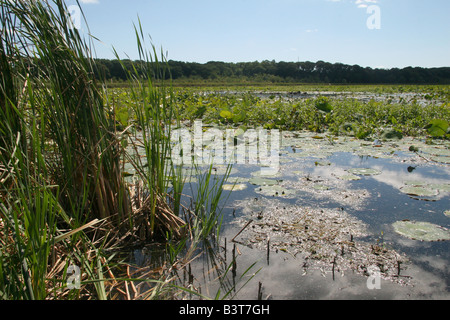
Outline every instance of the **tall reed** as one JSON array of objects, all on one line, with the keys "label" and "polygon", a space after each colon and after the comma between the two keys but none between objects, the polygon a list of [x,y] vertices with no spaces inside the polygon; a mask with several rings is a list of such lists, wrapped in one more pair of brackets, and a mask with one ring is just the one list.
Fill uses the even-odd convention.
[{"label": "tall reed", "polygon": [[0,113],[2,120],[0,127],[0,194],[1,198],[0,215],[1,230],[0,293],[4,298],[27,299],[44,299],[48,293],[46,275],[54,262],[50,263],[50,252],[55,250],[55,240],[59,234],[58,227],[62,221],[66,227],[75,229],[95,218],[109,218],[117,223],[129,215],[131,209],[120,169],[119,147],[109,119],[103,108],[103,96],[102,87],[93,76],[94,67],[88,46],[82,39],[77,30],[71,27],[64,2],[56,0],[51,4],[46,1],[20,1],[14,2],[1,0],[1,19],[0,64],[1,68]]},{"label": "tall reed", "polygon": [[[192,209],[182,206],[183,189],[182,168],[171,161],[171,131],[173,125],[179,125],[171,86],[164,81],[169,76],[163,54],[160,61],[153,46],[153,52],[145,52],[142,27],[135,27],[141,63],[128,70],[135,120],[124,130],[118,130],[113,106],[107,98],[105,82],[95,77],[96,66],[91,54],[91,44],[85,41],[76,29],[71,27],[64,0],[1,1],[0,78],[0,223],[0,299],[92,298],[105,299],[112,296],[113,288],[118,283],[110,269],[112,258],[105,254],[120,246],[124,239],[154,240],[156,236],[162,236],[168,244],[169,254],[177,260],[182,253],[194,253],[201,238],[205,239],[212,230],[217,230],[221,222],[217,207],[222,188],[217,184],[210,192],[211,168],[201,184]],[[67,291],[70,264],[81,268],[83,289]],[[135,166],[139,183],[131,187],[123,178],[123,161],[129,161]],[[171,268],[163,275],[151,296],[159,297],[166,291]],[[129,135],[134,153],[125,149],[121,143]],[[182,212],[188,212],[195,222],[182,218]],[[97,224],[99,229],[88,230]]]}]

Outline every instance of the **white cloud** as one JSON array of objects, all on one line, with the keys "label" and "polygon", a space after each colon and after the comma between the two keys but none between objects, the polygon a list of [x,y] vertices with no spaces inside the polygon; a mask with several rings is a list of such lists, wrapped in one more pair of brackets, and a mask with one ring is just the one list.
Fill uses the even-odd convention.
[{"label": "white cloud", "polygon": [[79,0],[82,2],[80,3],[89,4],[98,4],[99,2],[99,0]]},{"label": "white cloud", "polygon": [[380,1],[376,0],[356,0],[355,3],[358,7],[359,8],[366,8],[370,5],[372,4],[376,4]]}]

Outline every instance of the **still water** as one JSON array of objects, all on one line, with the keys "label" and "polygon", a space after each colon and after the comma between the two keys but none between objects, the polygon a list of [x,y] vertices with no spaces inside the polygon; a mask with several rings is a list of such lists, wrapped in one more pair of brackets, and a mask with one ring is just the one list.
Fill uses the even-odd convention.
[{"label": "still water", "polygon": [[[239,190],[232,191],[225,207],[225,219],[221,238],[225,245],[229,259],[234,255],[236,259],[236,272],[233,278],[237,299],[318,299],[450,299],[449,238],[450,218],[447,212],[450,208],[450,166],[448,162],[448,144],[428,145],[422,141],[405,138],[400,141],[368,142],[346,138],[327,139],[325,135],[318,137],[308,133],[285,133],[283,137],[279,174],[263,178],[257,165],[234,165],[230,178]],[[358,237],[358,230],[353,230],[352,240],[361,244],[361,254],[368,250],[382,259],[386,254],[374,252],[374,246],[393,253],[402,261],[396,272],[394,263],[391,277],[369,272],[366,265],[364,271],[350,260],[356,260],[356,253],[340,255],[340,248],[331,248],[341,260],[341,265],[317,254],[312,260],[306,238],[300,246],[299,233],[295,242],[277,229],[280,225],[293,226],[293,219],[299,220],[302,227],[305,222],[298,219],[307,207],[312,216],[323,214],[323,220],[334,219],[334,214],[349,217],[339,228],[347,228],[346,223],[363,226],[363,232]],[[427,222],[445,233],[432,241],[425,241],[415,235],[400,234],[394,227],[395,222]],[[284,215],[283,210],[274,210],[287,207],[293,209],[292,215],[276,217],[277,225],[270,225],[266,217],[272,211],[277,215]],[[325,221],[316,229],[323,234],[323,246],[327,246],[326,231],[328,227]],[[267,185],[254,177],[277,181]],[[412,152],[408,149],[411,145],[418,146],[420,152]],[[387,267],[389,260],[377,264],[381,268]],[[314,220],[310,219],[310,227],[314,229]],[[246,269],[255,264],[250,271]]]},{"label": "still water", "polygon": [[[315,299],[450,299],[450,240],[450,176],[450,143],[437,141],[432,146],[421,140],[409,138],[398,140],[370,142],[344,137],[335,138],[303,132],[287,132],[281,134],[279,170],[268,176],[262,175],[261,167],[256,164],[237,164],[233,166],[225,191],[228,197],[224,205],[224,218],[221,230],[219,251],[222,261],[222,274],[226,273],[225,281],[217,281],[219,266],[205,258],[191,263],[193,287],[206,296],[213,297],[220,291],[235,299],[265,299],[288,300]],[[420,152],[409,151],[413,144]],[[404,232],[405,223],[413,227]],[[426,223],[427,229],[415,223]],[[218,166],[218,173],[225,168]]]}]

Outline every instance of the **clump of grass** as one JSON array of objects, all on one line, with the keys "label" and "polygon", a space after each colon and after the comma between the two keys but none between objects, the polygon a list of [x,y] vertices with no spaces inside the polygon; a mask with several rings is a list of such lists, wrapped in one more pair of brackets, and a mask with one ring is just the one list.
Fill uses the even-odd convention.
[{"label": "clump of grass", "polygon": [[[47,274],[55,265],[56,251],[65,252],[65,256],[59,256],[67,265],[62,269],[66,270],[78,241],[84,237],[80,233],[84,224],[96,218],[111,218],[110,223],[117,223],[131,212],[119,165],[119,154],[114,132],[110,132],[110,121],[104,112],[101,87],[92,76],[94,68],[88,46],[81,38],[77,30],[70,28],[67,11],[62,1],[54,1],[53,6],[46,1],[23,1],[17,2],[1,1],[2,28],[0,54],[2,73],[0,96],[0,109],[2,118],[0,146],[1,190],[2,205],[0,209],[2,249],[0,263],[0,293],[6,299],[46,299],[49,293]],[[61,228],[80,230],[60,240]],[[78,262],[84,272],[90,269],[80,260],[89,260],[82,257]],[[105,297],[101,285],[96,287],[99,297]],[[91,280],[99,277],[91,272]]]},{"label": "clump of grass", "polygon": [[[91,55],[91,47],[71,25],[64,2],[60,0],[11,2],[1,0],[1,18],[0,65],[2,69],[0,88],[0,140],[0,297],[4,299],[99,299],[118,298],[135,279],[115,253],[138,241],[154,241],[157,236],[162,236],[168,245],[168,255],[174,258],[163,264],[162,274],[138,281],[153,283],[148,292],[138,297],[158,298],[170,296],[171,273],[177,264],[182,265],[179,255],[187,252],[186,260],[195,251],[200,241],[220,227],[220,217],[217,207],[221,192],[208,192],[211,170],[200,187],[201,192],[191,208],[184,208],[181,203],[183,186],[181,171],[170,159],[171,152],[170,135],[171,125],[177,122],[171,87],[164,84],[166,68],[157,58],[156,51],[145,53],[142,39],[142,29],[136,31],[139,52],[144,62],[129,73],[136,122],[125,128],[119,128],[102,80],[94,77],[96,65]],[[135,166],[139,183],[130,186],[124,179],[123,164],[127,160]],[[72,266],[80,267],[79,286],[69,291],[68,284],[73,275]],[[131,150],[143,149],[146,161],[126,149],[124,142],[129,136],[132,143]],[[181,212],[189,212],[191,219],[183,220]]]}]

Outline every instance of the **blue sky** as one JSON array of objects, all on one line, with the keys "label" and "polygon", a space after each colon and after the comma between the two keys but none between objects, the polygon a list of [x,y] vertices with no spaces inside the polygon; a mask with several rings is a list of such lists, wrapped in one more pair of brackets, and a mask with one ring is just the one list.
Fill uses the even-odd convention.
[{"label": "blue sky", "polygon": [[[116,49],[122,58],[138,59],[133,26],[140,19],[145,33],[151,37],[154,45],[168,54],[168,59],[204,63],[208,61],[243,62],[268,60],[283,61],[324,61],[334,63],[356,64],[366,67],[402,68],[407,66],[434,67],[450,66],[450,0],[238,0],[79,0],[86,16],[91,33],[102,42],[95,42],[96,56],[100,58],[113,58],[112,47]],[[74,5],[76,0],[66,0],[67,5]],[[84,32],[88,29],[83,25]]]}]

